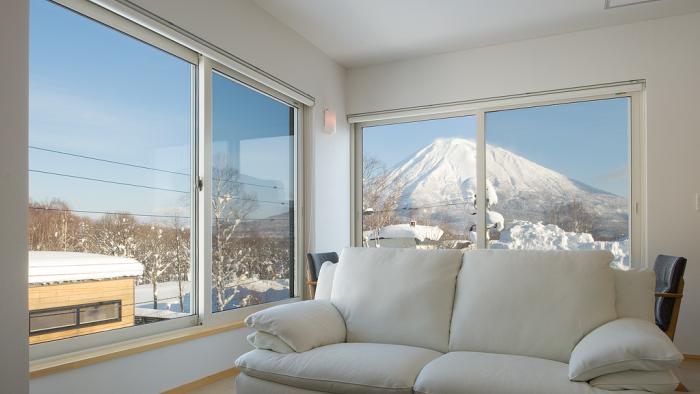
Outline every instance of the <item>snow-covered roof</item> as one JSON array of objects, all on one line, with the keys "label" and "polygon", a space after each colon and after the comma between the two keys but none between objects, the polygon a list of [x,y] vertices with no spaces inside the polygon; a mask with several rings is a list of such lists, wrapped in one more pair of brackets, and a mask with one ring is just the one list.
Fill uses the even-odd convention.
[{"label": "snow-covered roof", "polygon": [[[426,239],[436,241],[440,239],[444,233],[444,231],[438,227],[434,226],[403,224],[396,224],[383,227],[379,230],[378,235],[379,238],[387,238],[391,239],[400,238],[413,238],[422,242],[426,240]],[[373,235],[370,231],[368,238],[373,239]]]},{"label": "snow-covered roof", "polygon": [[144,269],[142,264],[131,258],[104,255],[88,253],[73,252],[29,251],[29,284],[48,283],[54,283],[87,280],[109,279],[125,277],[133,277],[141,275]]}]

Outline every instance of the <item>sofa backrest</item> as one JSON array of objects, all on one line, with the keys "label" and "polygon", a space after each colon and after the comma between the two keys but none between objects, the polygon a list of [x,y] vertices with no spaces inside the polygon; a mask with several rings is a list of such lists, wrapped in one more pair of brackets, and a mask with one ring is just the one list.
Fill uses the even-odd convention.
[{"label": "sofa backrest", "polygon": [[583,336],[597,327],[617,317],[615,302],[615,280],[613,270],[608,266],[613,257],[608,251],[545,251],[477,250],[464,253],[462,268],[458,276],[449,347],[449,351],[471,351],[531,356],[568,363],[573,348]]},{"label": "sofa backrest", "polygon": [[421,347],[447,352],[456,280],[462,261],[462,253],[457,250],[426,250],[387,248],[346,248],[342,253],[336,270],[331,293],[331,301],[338,309],[346,321],[348,342],[366,342],[395,344]]},{"label": "sofa backrest", "polygon": [[655,306],[655,287],[656,277],[654,271],[650,270],[635,270],[626,271],[618,270],[614,270],[615,277],[616,297],[616,308],[619,318],[625,317],[634,318],[655,322],[654,312]]}]

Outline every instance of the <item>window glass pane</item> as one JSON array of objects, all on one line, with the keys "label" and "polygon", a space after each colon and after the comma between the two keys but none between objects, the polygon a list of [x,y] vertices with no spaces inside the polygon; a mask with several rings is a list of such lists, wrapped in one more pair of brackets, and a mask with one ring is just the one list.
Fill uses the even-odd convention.
[{"label": "window glass pane", "polygon": [[75,308],[61,309],[39,312],[30,312],[30,333],[33,333],[41,331],[57,329],[68,327],[74,327],[77,323],[77,316]]},{"label": "window glass pane", "polygon": [[103,321],[114,320],[120,319],[120,310],[121,305],[117,302],[111,302],[109,303],[99,304],[82,307],[80,309],[80,325],[87,324]]},{"label": "window glass pane", "polygon": [[294,225],[293,221],[295,176],[294,169],[294,129],[295,109],[216,72],[212,81],[213,103],[212,123],[213,131],[212,203],[212,308],[214,312],[289,298],[291,277],[294,258]]},{"label": "window glass pane", "polygon": [[107,291],[121,296],[124,327],[191,314],[192,274],[190,260],[191,198],[192,179],[191,140],[193,133],[193,65],[183,60],[48,1],[32,0],[30,25],[29,182],[29,241],[30,309],[43,309],[41,294],[51,293],[55,299],[65,299],[65,304],[88,304],[96,301],[93,297]]},{"label": "window glass pane", "polygon": [[476,123],[474,115],[442,119],[367,127],[363,128],[363,215],[362,225],[364,246],[372,247],[453,248],[463,249],[475,247],[476,235]]},{"label": "window glass pane", "polygon": [[608,249],[615,255],[615,265],[629,267],[630,141],[630,129],[629,98],[610,99],[491,112],[486,114],[486,157],[489,205],[487,222],[490,248],[521,249]]}]

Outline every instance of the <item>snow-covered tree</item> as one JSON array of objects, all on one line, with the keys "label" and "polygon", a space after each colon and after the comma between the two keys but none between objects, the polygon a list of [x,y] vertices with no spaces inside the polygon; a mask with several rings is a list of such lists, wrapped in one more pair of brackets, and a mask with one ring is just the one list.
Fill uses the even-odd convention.
[{"label": "snow-covered tree", "polygon": [[406,182],[403,178],[392,178],[383,161],[366,154],[363,158],[363,210],[368,213],[363,216],[363,231],[377,231],[381,228],[393,223],[397,215],[400,200],[404,190]]},{"label": "snow-covered tree", "polygon": [[237,294],[236,286],[249,279],[251,273],[246,268],[246,262],[250,259],[248,251],[234,247],[234,237],[238,228],[245,220],[258,206],[255,194],[245,191],[245,185],[241,183],[239,171],[228,164],[226,156],[219,156],[212,171],[212,206],[213,228],[212,261],[212,278],[216,299],[216,306],[219,311],[223,310],[229,302],[234,299]]},{"label": "snow-covered tree", "polygon": [[144,246],[140,251],[139,261],[144,265],[143,277],[152,285],[153,301],[153,309],[158,309],[158,284],[167,274],[169,268],[173,265],[174,261],[168,254],[168,245],[164,236],[164,229],[160,226],[151,225],[150,228],[145,229],[146,233],[143,237],[144,241]]}]

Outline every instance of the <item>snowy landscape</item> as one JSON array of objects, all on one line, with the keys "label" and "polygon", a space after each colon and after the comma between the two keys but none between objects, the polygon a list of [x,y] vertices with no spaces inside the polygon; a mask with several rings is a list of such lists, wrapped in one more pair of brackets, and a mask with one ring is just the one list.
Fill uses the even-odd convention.
[{"label": "snowy landscape", "polygon": [[[487,180],[487,223],[491,247],[510,249],[606,249],[614,253],[616,265],[629,265],[628,200],[620,196],[586,185],[499,147],[486,145]],[[435,141],[381,174],[375,169],[382,166],[376,163],[365,164],[365,209],[369,202],[379,206],[364,221],[364,231],[387,232],[387,226],[403,224],[413,221],[419,225],[435,227],[445,231],[444,241],[461,239],[475,243],[476,207],[476,141],[460,138],[443,138]],[[381,189],[385,200],[372,194],[378,194]]]}]

